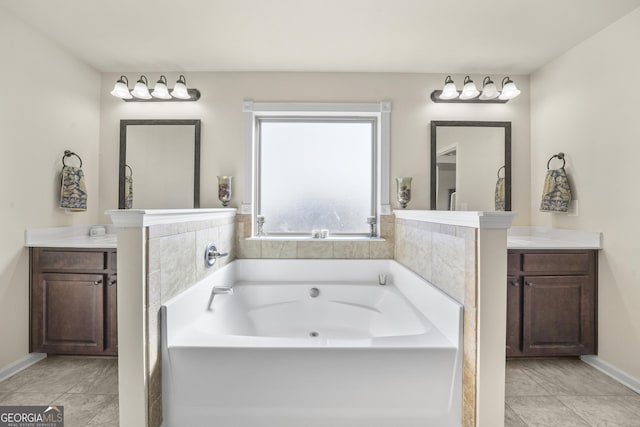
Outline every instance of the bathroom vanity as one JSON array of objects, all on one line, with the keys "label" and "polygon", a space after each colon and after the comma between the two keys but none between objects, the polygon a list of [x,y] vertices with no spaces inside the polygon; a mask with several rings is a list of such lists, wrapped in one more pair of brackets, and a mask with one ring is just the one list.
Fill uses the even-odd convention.
[{"label": "bathroom vanity", "polygon": [[509,234],[508,244],[507,311],[507,329],[506,356],[511,357],[577,356],[597,353],[597,262],[600,245],[600,233],[571,232],[567,230],[531,229],[527,227],[529,235],[521,229]]},{"label": "bathroom vanity", "polygon": [[26,238],[30,256],[30,351],[54,354],[95,355],[117,355],[117,260],[115,236],[88,237],[84,230],[76,228],[77,233],[71,235],[69,228],[60,229],[61,235],[53,236],[44,236],[28,232]]}]

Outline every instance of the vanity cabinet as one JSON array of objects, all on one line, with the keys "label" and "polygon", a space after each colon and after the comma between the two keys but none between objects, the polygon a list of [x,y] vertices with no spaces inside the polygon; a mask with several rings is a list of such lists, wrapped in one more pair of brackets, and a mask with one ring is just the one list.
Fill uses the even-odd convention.
[{"label": "vanity cabinet", "polygon": [[30,351],[55,354],[96,355],[117,355],[117,258],[115,249],[34,248],[30,248]]},{"label": "vanity cabinet", "polygon": [[506,357],[575,356],[597,353],[597,250],[508,250],[507,302],[507,327]]}]

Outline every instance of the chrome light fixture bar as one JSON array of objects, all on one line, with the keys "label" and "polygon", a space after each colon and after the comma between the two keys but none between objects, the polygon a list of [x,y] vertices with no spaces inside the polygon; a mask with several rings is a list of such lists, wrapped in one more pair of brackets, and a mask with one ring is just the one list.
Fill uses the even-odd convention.
[{"label": "chrome light fixture bar", "polygon": [[198,89],[187,89],[185,76],[181,74],[175,86],[171,91],[167,86],[167,78],[162,74],[154,87],[153,91],[149,93],[148,81],[145,75],[141,75],[135,85],[133,90],[129,92],[128,83],[128,78],[122,75],[115,85],[110,94],[127,102],[182,102],[197,101],[201,95]]},{"label": "chrome light fixture bar", "polygon": [[445,84],[442,90],[434,90],[430,96],[431,100],[435,103],[504,103],[520,95],[521,91],[517,89],[514,82],[507,76],[502,81],[502,91],[498,91],[496,85],[488,75],[483,80],[483,86],[481,91],[478,90],[475,84],[467,74],[464,80],[464,86],[462,90],[458,91],[452,78],[449,74],[445,80]]}]

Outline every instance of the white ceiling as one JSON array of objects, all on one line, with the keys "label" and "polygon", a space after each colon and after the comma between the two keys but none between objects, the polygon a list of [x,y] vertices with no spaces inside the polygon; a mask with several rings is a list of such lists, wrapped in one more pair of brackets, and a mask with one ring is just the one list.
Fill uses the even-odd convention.
[{"label": "white ceiling", "polygon": [[461,73],[495,73],[528,74],[639,6],[640,0],[0,0],[0,11],[5,8],[100,71],[122,72],[141,70],[193,71],[359,71]]}]

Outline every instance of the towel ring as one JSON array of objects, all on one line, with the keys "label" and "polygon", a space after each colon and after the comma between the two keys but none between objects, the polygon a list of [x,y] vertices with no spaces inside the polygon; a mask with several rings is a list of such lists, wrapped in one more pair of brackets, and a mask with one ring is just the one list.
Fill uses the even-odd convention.
[{"label": "towel ring", "polygon": [[77,154],[76,153],[69,150],[65,150],[62,160],[63,166],[67,166],[65,162],[65,158],[73,156],[77,157],[80,162],[80,164],[79,168],[82,168],[82,162],[83,164],[81,157]]},{"label": "towel ring", "polygon": [[129,172],[129,173],[128,177],[132,177],[132,169],[129,165],[125,164],[125,176],[127,176],[126,173],[127,168]]},{"label": "towel ring", "polygon": [[566,165],[565,158],[565,154],[561,152],[557,154],[552,156],[548,161],[547,164],[547,169],[551,168],[550,167],[550,162],[555,158],[557,158],[563,161],[561,168],[564,169],[565,163]]},{"label": "towel ring", "polygon": [[504,165],[500,167],[497,172],[497,177],[500,178],[501,178],[500,176],[500,172],[501,170],[505,170],[505,174],[506,172],[506,168]]}]

